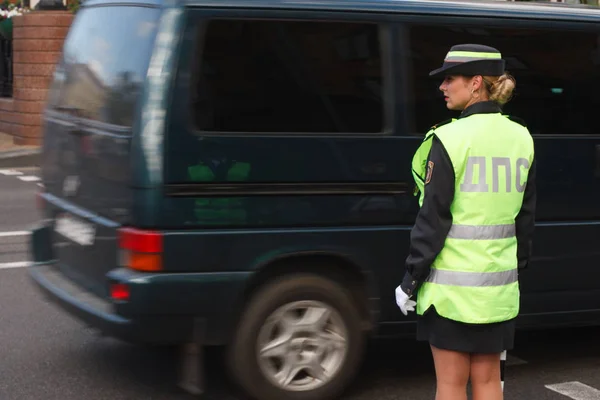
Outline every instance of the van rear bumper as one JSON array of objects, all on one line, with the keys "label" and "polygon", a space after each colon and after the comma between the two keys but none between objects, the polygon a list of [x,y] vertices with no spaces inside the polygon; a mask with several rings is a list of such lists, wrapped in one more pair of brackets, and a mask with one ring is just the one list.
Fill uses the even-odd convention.
[{"label": "van rear bumper", "polygon": [[53,264],[41,265],[35,264],[29,267],[30,276],[44,295],[48,299],[89,326],[98,329],[102,334],[133,343],[173,344],[187,341],[191,338],[193,318],[189,316],[154,316],[150,315],[127,318],[114,312],[112,303],[83,290],[63,276]]},{"label": "van rear bumper", "polygon": [[[28,272],[32,280],[45,296],[64,310],[105,335],[133,343],[172,344],[186,343],[194,339],[210,345],[226,344],[232,332],[235,312],[234,307],[247,278],[248,274],[212,273],[141,273],[121,268],[115,268],[106,274],[106,286],[113,282],[126,284],[130,290],[130,299],[126,302],[120,302],[98,296],[75,283],[60,271],[60,262],[49,258],[51,253],[50,231],[45,225],[32,230],[30,246],[33,260]],[[197,327],[202,327],[202,332],[197,332]]]}]

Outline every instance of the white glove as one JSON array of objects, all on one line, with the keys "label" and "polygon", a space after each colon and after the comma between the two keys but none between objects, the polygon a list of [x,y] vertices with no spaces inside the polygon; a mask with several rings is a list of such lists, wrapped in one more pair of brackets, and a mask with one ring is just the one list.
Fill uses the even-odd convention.
[{"label": "white glove", "polygon": [[398,306],[402,312],[406,317],[408,311],[415,311],[416,302],[410,299],[410,298],[401,288],[401,286],[398,286],[395,291],[396,302]]}]

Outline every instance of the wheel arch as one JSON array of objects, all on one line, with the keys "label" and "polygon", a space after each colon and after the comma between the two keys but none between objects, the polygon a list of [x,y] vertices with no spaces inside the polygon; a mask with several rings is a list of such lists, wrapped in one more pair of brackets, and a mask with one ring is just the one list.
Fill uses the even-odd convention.
[{"label": "wheel arch", "polygon": [[322,276],[337,282],[343,282],[345,288],[348,289],[355,304],[361,315],[363,331],[373,331],[379,319],[379,296],[372,273],[360,262],[351,256],[332,251],[322,250],[306,250],[279,254],[265,258],[256,264],[253,274],[235,303],[232,321],[232,329],[227,331],[233,332],[243,312],[245,305],[263,285],[276,278],[297,273],[307,273]]}]

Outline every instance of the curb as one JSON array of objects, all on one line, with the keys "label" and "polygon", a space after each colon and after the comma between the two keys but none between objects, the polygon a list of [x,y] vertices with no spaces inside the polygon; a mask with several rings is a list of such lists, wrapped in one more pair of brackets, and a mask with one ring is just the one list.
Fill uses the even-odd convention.
[{"label": "curb", "polygon": [[23,149],[0,152],[0,168],[7,168],[30,167],[40,167],[41,149],[36,148],[34,149]]}]

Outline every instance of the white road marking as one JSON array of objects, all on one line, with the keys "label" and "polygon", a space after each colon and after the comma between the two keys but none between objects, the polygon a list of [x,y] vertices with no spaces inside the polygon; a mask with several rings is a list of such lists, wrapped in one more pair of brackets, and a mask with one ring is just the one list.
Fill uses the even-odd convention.
[{"label": "white road marking", "polygon": [[11,231],[7,232],[0,232],[0,237],[5,237],[22,236],[26,236],[30,235],[30,231]]},{"label": "white road marking", "polygon": [[23,181],[29,182],[38,181],[42,178],[40,178],[36,176],[18,176],[17,178]]},{"label": "white road marking", "polygon": [[44,184],[42,183],[37,183],[37,187],[38,186],[43,188],[44,186]]},{"label": "white road marking", "polygon": [[12,262],[8,263],[0,263],[0,270],[3,269],[23,268],[27,267],[32,263],[28,262]]},{"label": "white road marking", "polygon": [[600,390],[594,388],[577,381],[567,382],[557,384],[545,385],[545,387],[553,391],[575,400],[596,400],[600,399]]},{"label": "white road marking", "polygon": [[12,169],[0,169],[0,174],[8,176],[22,175],[23,173],[23,172]]},{"label": "white road marking", "polygon": [[521,359],[510,354],[507,355],[506,363],[506,367],[510,367],[515,366],[527,364],[527,361]]}]

